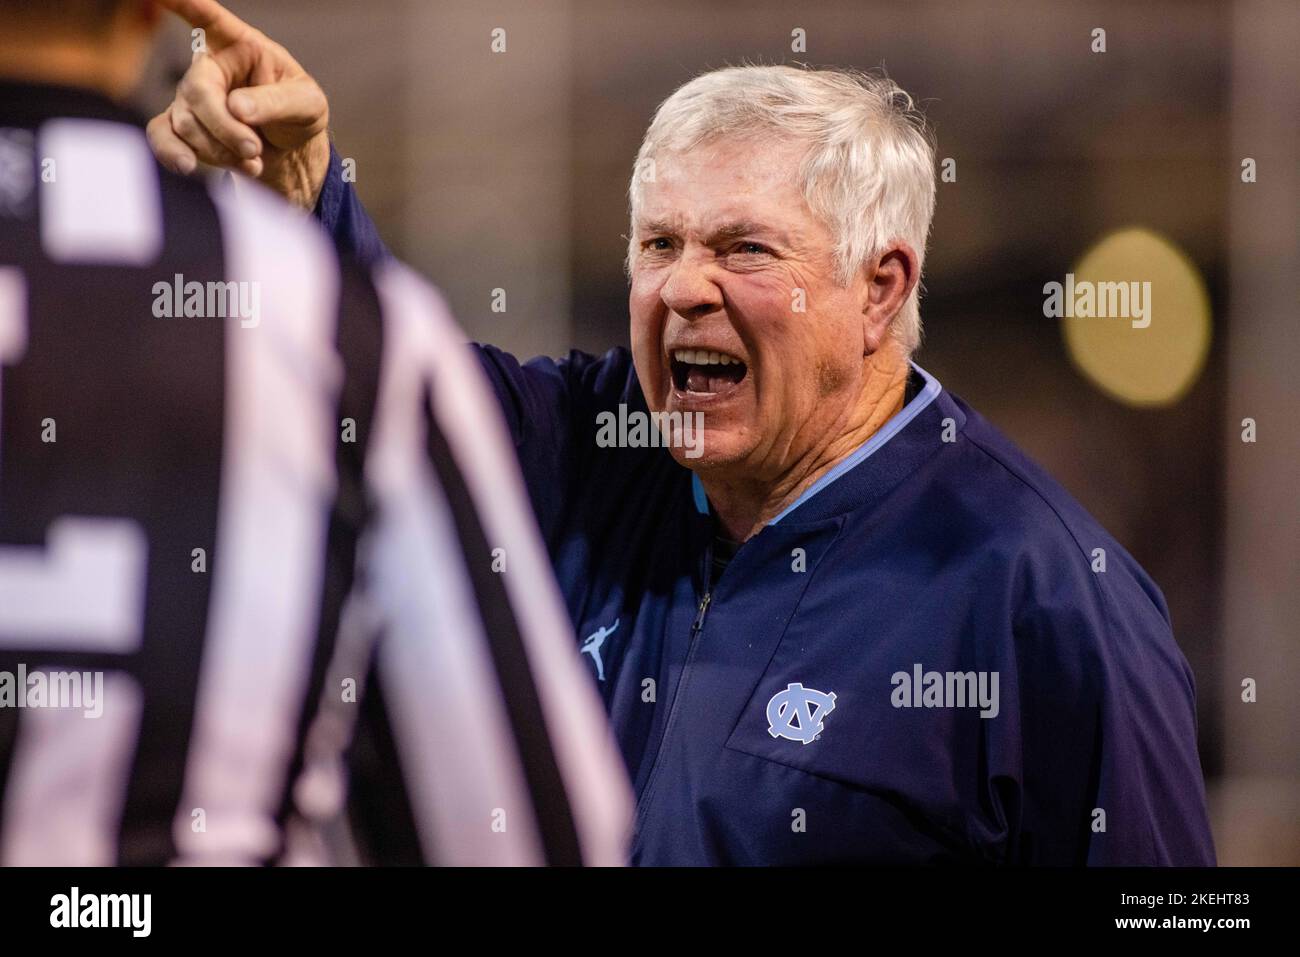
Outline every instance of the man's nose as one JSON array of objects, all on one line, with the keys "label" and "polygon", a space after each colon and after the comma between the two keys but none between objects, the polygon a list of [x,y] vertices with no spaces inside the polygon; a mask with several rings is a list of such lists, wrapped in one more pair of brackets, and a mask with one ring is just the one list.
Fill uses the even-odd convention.
[{"label": "man's nose", "polygon": [[706,250],[684,253],[672,267],[672,271],[661,290],[661,297],[666,306],[672,311],[686,319],[699,318],[723,307],[722,291],[710,276],[712,265]]}]

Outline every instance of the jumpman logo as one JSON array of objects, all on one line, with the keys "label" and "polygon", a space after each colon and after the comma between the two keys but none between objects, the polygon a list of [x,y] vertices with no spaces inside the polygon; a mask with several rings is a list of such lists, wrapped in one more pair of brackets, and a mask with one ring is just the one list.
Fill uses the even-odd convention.
[{"label": "jumpman logo", "polygon": [[584,654],[591,654],[597,669],[598,680],[603,682],[605,679],[602,659],[600,650],[604,643],[605,639],[617,629],[620,619],[616,620],[609,628],[602,627],[587,637],[582,644],[580,652]]}]

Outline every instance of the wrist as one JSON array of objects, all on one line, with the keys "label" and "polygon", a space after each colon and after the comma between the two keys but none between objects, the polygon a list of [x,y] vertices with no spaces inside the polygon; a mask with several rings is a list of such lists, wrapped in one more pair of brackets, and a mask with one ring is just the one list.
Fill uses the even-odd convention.
[{"label": "wrist", "polygon": [[261,179],[263,183],[282,195],[292,204],[310,212],[315,208],[324,185],[330,162],[329,138],[327,132],[322,132],[300,148],[287,152],[280,163],[274,166],[268,165]]},{"label": "wrist", "polygon": [[308,176],[307,189],[304,196],[303,208],[310,212],[316,207],[327,177],[331,160],[331,147],[328,129],[316,136],[310,143],[307,158]]}]

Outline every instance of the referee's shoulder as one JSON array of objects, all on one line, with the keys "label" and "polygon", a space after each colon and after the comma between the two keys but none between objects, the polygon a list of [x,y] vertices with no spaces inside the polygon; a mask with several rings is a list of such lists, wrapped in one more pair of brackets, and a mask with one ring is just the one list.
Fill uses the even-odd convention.
[{"label": "referee's shoulder", "polygon": [[291,205],[278,195],[255,181],[225,173],[208,177],[180,177],[164,170],[163,175],[177,182],[195,198],[204,197],[215,205],[221,215],[227,254],[231,252],[234,244],[251,240],[258,236],[270,236],[306,250],[318,259],[328,261],[336,267],[343,263],[342,257],[314,218],[307,212]]},{"label": "referee's shoulder", "polygon": [[330,324],[330,335],[354,343],[380,336],[382,319],[374,272],[339,250],[314,216],[286,202],[283,198],[258,183],[226,174],[212,178],[183,180],[188,190],[196,190],[215,206],[220,223],[228,279],[254,281],[276,299],[262,304],[271,325],[292,326],[320,321]]}]

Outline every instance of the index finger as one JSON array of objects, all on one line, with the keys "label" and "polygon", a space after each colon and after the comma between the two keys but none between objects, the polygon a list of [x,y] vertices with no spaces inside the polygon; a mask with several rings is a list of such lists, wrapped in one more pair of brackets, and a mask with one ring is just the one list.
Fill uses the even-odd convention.
[{"label": "index finger", "polygon": [[253,28],[214,0],[159,0],[160,4],[184,19],[192,26],[205,30],[212,38],[222,43],[234,43]]}]

